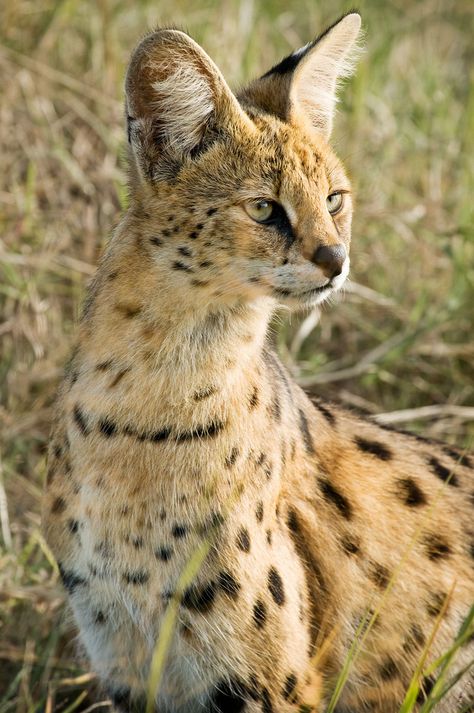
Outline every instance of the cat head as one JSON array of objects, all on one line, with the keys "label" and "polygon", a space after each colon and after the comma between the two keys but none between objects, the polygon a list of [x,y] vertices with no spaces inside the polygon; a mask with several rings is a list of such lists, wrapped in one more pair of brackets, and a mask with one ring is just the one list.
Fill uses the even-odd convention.
[{"label": "cat head", "polygon": [[131,172],[131,208],[143,216],[143,236],[152,260],[162,278],[164,269],[173,274],[183,299],[197,303],[244,301],[266,297],[295,308],[315,305],[341,286],[348,275],[352,209],[351,187],[344,169],[329,144],[336,102],[338,81],[352,71],[361,21],[357,12],[346,15],[317,38],[293,53],[235,95],[216,66],[196,41],[177,29],[161,29],[146,36],[133,53],[126,77],[126,106]]}]

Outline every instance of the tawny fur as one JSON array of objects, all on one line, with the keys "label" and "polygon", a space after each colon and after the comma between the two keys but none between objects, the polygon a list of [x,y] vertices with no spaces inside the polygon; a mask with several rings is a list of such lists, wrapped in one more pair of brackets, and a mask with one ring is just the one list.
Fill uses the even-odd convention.
[{"label": "tawny fur", "polygon": [[[86,651],[118,710],[143,710],[150,663],[169,602],[179,597],[178,620],[157,696],[157,712],[296,713],[302,704],[321,712],[353,641],[372,613],[379,612],[352,668],[337,711],[395,713],[439,615],[443,616],[426,661],[432,661],[451,644],[473,600],[471,460],[453,449],[382,428],[332,404],[310,401],[285,371],[268,342],[268,323],[278,305],[300,308],[317,304],[342,285],[349,269],[347,257],[332,277],[314,256],[320,245],[349,247],[352,205],[348,178],[328,144],[337,78],[343,73],[361,20],[351,13],[320,40],[241,92],[238,102],[207,55],[185,34],[167,29],[148,36],[134,53],[126,82],[131,173],[130,206],[108,246],[90,291],[68,372],[61,389],[51,442],[44,520],[48,542],[56,556]],[[261,198],[277,202],[287,214],[286,222],[260,225],[247,214],[248,202]],[[192,586],[177,594],[180,575],[204,541],[211,548]],[[453,713],[473,695],[467,675],[437,710]],[[325,199],[335,191],[344,191],[344,208],[332,218]],[[472,658],[472,645],[464,647],[455,662],[458,670]]]}]

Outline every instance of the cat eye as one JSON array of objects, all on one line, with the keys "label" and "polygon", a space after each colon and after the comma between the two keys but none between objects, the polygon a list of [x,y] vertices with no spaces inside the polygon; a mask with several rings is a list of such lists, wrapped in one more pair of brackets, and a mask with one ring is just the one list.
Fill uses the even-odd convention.
[{"label": "cat eye", "polygon": [[277,211],[277,204],[273,201],[262,199],[249,201],[244,204],[244,208],[247,214],[255,221],[261,223],[266,223],[270,221],[274,218]]},{"label": "cat eye", "polygon": [[329,214],[333,215],[337,214],[342,208],[344,200],[344,194],[340,192],[334,192],[327,197],[326,202],[327,207]]}]

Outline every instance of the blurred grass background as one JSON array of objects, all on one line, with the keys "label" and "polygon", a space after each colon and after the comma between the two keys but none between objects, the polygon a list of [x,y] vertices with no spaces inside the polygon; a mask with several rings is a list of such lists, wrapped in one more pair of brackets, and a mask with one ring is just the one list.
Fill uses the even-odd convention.
[{"label": "blurred grass background", "polygon": [[[225,1],[157,0],[4,0],[0,5],[1,132],[0,220],[0,713],[61,710],[67,712],[89,708],[92,677],[78,664],[53,563],[40,534],[40,500],[45,472],[45,452],[55,390],[62,373],[81,299],[103,244],[126,202],[121,82],[130,51],[143,32],[159,24],[176,24],[188,30],[215,59],[232,85],[238,86],[312,38],[354,4],[338,0],[229,0]],[[474,184],[473,159],[474,128],[473,49],[474,10],[471,0],[359,0],[368,44],[356,76],[344,89],[333,143],[352,174],[358,198],[353,232],[352,283],[340,303],[312,316],[278,320],[279,350],[296,377],[315,392],[385,416],[385,421],[466,447],[474,435],[473,381],[474,251],[473,228]]]}]

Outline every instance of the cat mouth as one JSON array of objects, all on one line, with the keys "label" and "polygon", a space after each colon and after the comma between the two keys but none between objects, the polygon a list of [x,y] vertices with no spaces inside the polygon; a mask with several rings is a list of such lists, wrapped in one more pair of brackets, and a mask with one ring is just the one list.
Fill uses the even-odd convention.
[{"label": "cat mouth", "polygon": [[274,292],[279,296],[284,297],[301,298],[305,298],[313,296],[319,294],[323,293],[333,287],[333,281],[332,279],[323,285],[319,286],[309,289],[303,291],[297,292],[287,289],[278,288],[274,288]]}]

